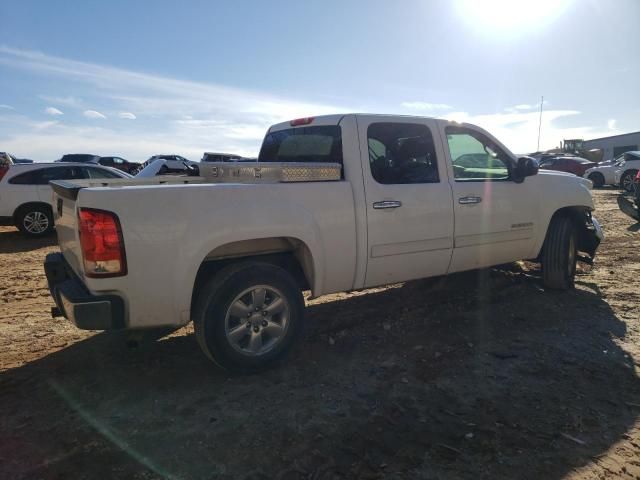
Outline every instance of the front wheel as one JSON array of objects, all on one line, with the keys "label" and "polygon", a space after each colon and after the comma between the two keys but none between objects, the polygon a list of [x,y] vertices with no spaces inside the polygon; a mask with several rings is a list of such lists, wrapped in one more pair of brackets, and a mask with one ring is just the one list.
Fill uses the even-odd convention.
[{"label": "front wheel", "polygon": [[623,190],[628,193],[632,193],[634,190],[634,179],[638,172],[637,170],[629,170],[624,173],[621,178],[620,185]]},{"label": "front wheel", "polygon": [[224,368],[237,371],[255,371],[268,368],[286,355],[302,330],[304,302],[301,292],[293,277],[285,270],[277,266],[261,262],[244,262],[237,265],[232,265],[222,270],[200,290],[194,311],[194,326],[196,337],[201,348],[208,357]]},{"label": "front wheel", "polygon": [[546,287],[553,289],[567,290],[574,286],[577,259],[576,230],[571,219],[565,216],[555,216],[551,221],[549,226],[543,248],[542,262],[543,282]]},{"label": "front wheel", "polygon": [[592,181],[594,187],[597,188],[604,186],[604,181],[605,181],[604,177],[601,173],[597,172],[592,172],[588,177],[588,179]]}]

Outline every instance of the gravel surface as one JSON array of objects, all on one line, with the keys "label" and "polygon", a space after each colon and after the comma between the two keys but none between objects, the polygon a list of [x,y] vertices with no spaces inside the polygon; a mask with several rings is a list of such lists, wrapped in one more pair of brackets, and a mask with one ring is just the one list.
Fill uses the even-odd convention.
[{"label": "gravel surface", "polygon": [[640,225],[619,210],[615,190],[596,190],[597,213],[607,235],[594,268],[580,270],[575,291],[561,293],[543,290],[536,265],[522,263],[440,279],[413,282],[359,292],[327,296],[308,302],[307,336],[280,368],[255,376],[231,376],[213,367],[200,352],[190,326],[167,335],[147,336],[133,346],[124,335],[80,331],[62,319],[50,319],[50,299],[41,265],[46,254],[57,250],[54,238],[29,241],[10,228],[0,227],[0,479],[177,478],[181,479],[494,478],[640,478],[640,351]]}]

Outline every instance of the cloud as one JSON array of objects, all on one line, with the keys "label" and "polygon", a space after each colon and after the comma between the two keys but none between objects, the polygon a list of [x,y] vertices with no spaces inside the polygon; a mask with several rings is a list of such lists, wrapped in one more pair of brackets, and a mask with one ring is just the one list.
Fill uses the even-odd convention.
[{"label": "cloud", "polygon": [[[25,70],[35,76],[46,78],[59,77],[82,98],[85,104],[103,105],[111,111],[123,113],[135,112],[136,118],[144,115],[145,120],[124,127],[121,122],[116,122],[101,130],[88,133],[70,125],[65,133],[72,137],[73,128],[86,139],[91,137],[97,146],[90,151],[100,152],[100,146],[105,147],[104,139],[115,138],[112,148],[116,147],[121,154],[147,158],[158,150],[154,147],[143,153],[140,146],[159,144],[171,138],[177,153],[197,150],[199,158],[203,151],[218,150],[256,156],[266,129],[272,124],[303,116],[337,113],[347,110],[342,107],[287,98],[246,89],[189,81],[56,57],[37,52],[20,50],[0,45],[0,65],[15,69]],[[36,148],[27,132],[16,128],[14,132],[0,136],[21,139],[24,149],[29,150]],[[60,152],[52,150],[50,157],[59,156]],[[127,144],[125,137],[130,134],[133,140]],[[190,124],[177,120],[193,120]],[[103,117],[89,114],[93,119]],[[58,141],[50,146],[53,150]]]},{"label": "cloud", "polygon": [[523,104],[518,104],[520,105],[515,105],[513,108],[516,110],[529,110],[535,108],[535,105]]},{"label": "cloud", "polygon": [[616,130],[616,123],[617,123],[616,119],[609,119],[607,123],[607,126],[609,130]]},{"label": "cloud", "polygon": [[120,112],[119,114],[118,112],[118,117],[122,119],[127,119],[134,120],[137,118],[136,115],[130,112]]},{"label": "cloud", "polygon": [[86,110],[82,113],[86,118],[93,119],[106,119],[107,117],[103,114],[97,111],[93,110]]},{"label": "cloud", "polygon": [[54,107],[48,107],[45,109],[45,113],[46,113],[49,115],[55,116],[64,115],[64,113],[58,109]]},{"label": "cloud", "polygon": [[453,108],[453,107],[447,104],[441,103],[432,103],[426,102],[415,101],[411,102],[402,102],[401,105],[404,108],[412,110],[430,111],[443,110],[449,110]]},{"label": "cloud", "polygon": [[70,107],[77,108],[81,108],[83,104],[82,100],[78,98],[71,96],[53,96],[41,94],[37,96],[43,100],[49,103]]},{"label": "cloud", "polygon": [[[60,124],[36,125],[31,119],[8,112],[0,116],[0,140],[4,148],[32,158],[53,159],[68,151],[90,151],[102,155],[116,154],[142,161],[155,153],[175,153],[196,159],[201,157],[203,151],[227,151],[247,156],[256,155],[265,132],[269,125],[293,118],[349,111],[376,111],[380,113],[398,113],[398,101],[386,106],[375,103],[364,103],[356,107],[298,100],[250,90],[178,79],[56,57],[37,52],[21,50],[0,46],[0,66],[22,70],[43,78],[61,78],[74,93],[74,97],[59,97],[83,111],[90,105],[98,105],[111,116],[135,112],[134,116],[145,118],[135,122],[93,122],[89,125],[72,125]],[[487,129],[517,154],[535,151],[538,135],[539,105],[528,105],[528,110],[521,104],[499,113],[458,111],[448,104],[417,101],[407,101],[399,104],[408,112],[438,112],[448,118],[474,123]],[[611,130],[580,124],[581,112],[571,109],[556,109],[543,112],[541,148],[552,148],[565,138],[593,138],[612,134]],[[84,115],[99,119],[106,116],[94,110],[86,110]],[[568,118],[576,126],[565,128]],[[50,104],[65,105],[57,102],[47,100]]]},{"label": "cloud", "polygon": [[15,108],[9,105],[4,104],[0,104],[0,109],[11,110],[15,110]]}]

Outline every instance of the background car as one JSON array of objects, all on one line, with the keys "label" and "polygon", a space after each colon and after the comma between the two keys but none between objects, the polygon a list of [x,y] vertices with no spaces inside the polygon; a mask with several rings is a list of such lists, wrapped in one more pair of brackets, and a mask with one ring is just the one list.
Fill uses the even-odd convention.
[{"label": "background car", "polygon": [[[158,160],[163,160],[162,168],[157,171],[154,175],[175,174],[185,174],[189,172],[189,165],[199,169],[199,162],[195,162],[178,155],[168,154],[170,155],[155,155],[151,157],[141,165],[139,173],[141,173],[152,163]],[[148,173],[151,170],[147,170]]]},{"label": "background car", "polygon": [[127,173],[134,175],[139,171],[141,167],[141,163],[137,162],[131,162],[125,159],[120,157],[110,156],[100,157],[98,163],[101,165],[118,169]]},{"label": "background car", "polygon": [[539,167],[542,169],[560,171],[574,174],[582,177],[587,169],[594,167],[597,165],[596,163],[580,157],[568,156],[558,156],[540,160]]},{"label": "background car", "polygon": [[25,235],[37,237],[51,232],[54,226],[52,201],[53,193],[48,182],[52,180],[79,179],[108,179],[133,178],[128,174],[119,170],[92,164],[82,163],[54,162],[11,165],[0,180],[0,225],[14,225]]},{"label": "background car", "polygon": [[634,181],[635,201],[636,207],[639,213],[640,213],[640,170],[636,175]]},{"label": "background car", "polygon": [[65,154],[58,160],[55,162],[64,162],[85,163],[98,163],[100,159],[100,156],[91,154]]},{"label": "background car", "polygon": [[210,152],[205,152],[200,162],[223,162],[238,161],[242,161],[243,157],[239,155],[233,154],[222,153]]},{"label": "background car", "polygon": [[598,163],[597,165],[586,170],[583,176],[591,181],[595,187],[601,187],[605,185],[616,185],[615,174],[616,172],[624,162],[623,154],[613,159]]},{"label": "background car", "polygon": [[623,154],[624,160],[618,167],[615,173],[615,179],[614,177],[615,184],[619,185],[625,192],[632,193],[634,189],[633,185],[635,177],[640,170],[640,151],[630,151]]},{"label": "background car", "polygon": [[198,176],[200,173],[199,163],[195,162],[177,162],[158,158],[144,163],[142,169],[136,174],[136,178],[143,178],[152,177],[160,175],[177,175]]},{"label": "background car", "polygon": [[9,170],[10,166],[14,164],[14,163],[13,159],[11,155],[5,152],[0,152],[0,180],[5,173]]}]

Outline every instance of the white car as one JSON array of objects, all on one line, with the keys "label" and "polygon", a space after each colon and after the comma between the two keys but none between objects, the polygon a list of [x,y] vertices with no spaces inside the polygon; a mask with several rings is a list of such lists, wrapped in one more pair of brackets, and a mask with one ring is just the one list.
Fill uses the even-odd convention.
[{"label": "white car", "polygon": [[[592,181],[594,187],[601,187],[605,185],[619,185],[624,188],[620,183],[623,171],[617,179],[616,176],[616,172],[628,161],[633,162],[628,164],[637,171],[638,167],[634,158],[640,159],[640,152],[628,152],[618,156],[612,160],[608,160],[604,162],[600,162],[597,166],[589,169],[584,174],[584,178],[587,178]],[[625,155],[627,155],[628,160],[625,160]],[[633,155],[637,153],[637,157]]]},{"label": "white car", "polygon": [[124,172],[111,168],[83,163],[32,163],[11,165],[2,176],[0,172],[0,225],[14,225],[23,233],[29,236],[42,236],[52,231],[54,226],[53,213],[54,209],[52,192],[48,181],[57,180],[69,180],[90,179],[111,180],[132,177]]},{"label": "white car", "polygon": [[631,151],[623,154],[624,159],[616,169],[614,179],[615,184],[620,186],[625,192],[630,193],[634,192],[634,180],[640,168],[640,151]]},{"label": "white car", "polygon": [[[201,163],[190,160],[178,155],[154,155],[142,164],[137,176],[138,176],[146,169],[148,169],[144,176],[162,175],[181,174],[188,174],[192,167],[198,168]],[[156,164],[156,168],[149,169],[146,168],[154,164]],[[149,173],[153,171],[153,175]]]},{"label": "white car", "polygon": [[264,140],[257,163],[202,163],[199,177],[135,179],[112,186],[89,181],[53,182],[60,253],[47,255],[44,268],[57,309],[52,312],[66,316],[80,328],[103,330],[123,328],[179,327],[193,320],[196,337],[205,354],[223,367],[241,370],[262,369],[278,361],[300,337],[304,316],[303,290],[311,290],[313,296],[372,287],[529,259],[541,263],[544,286],[566,290],[573,286],[577,260],[591,262],[603,235],[592,213],[594,205],[588,180],[568,173],[540,170],[534,158],[517,157],[489,133],[477,126],[423,117],[359,114],[343,114],[298,119],[271,126]]},{"label": "white car", "polygon": [[620,155],[614,159],[599,163],[597,166],[587,169],[583,176],[591,181],[595,187],[601,187],[607,185],[617,185],[618,183],[615,178],[615,174],[618,169],[624,162],[623,155]]}]

